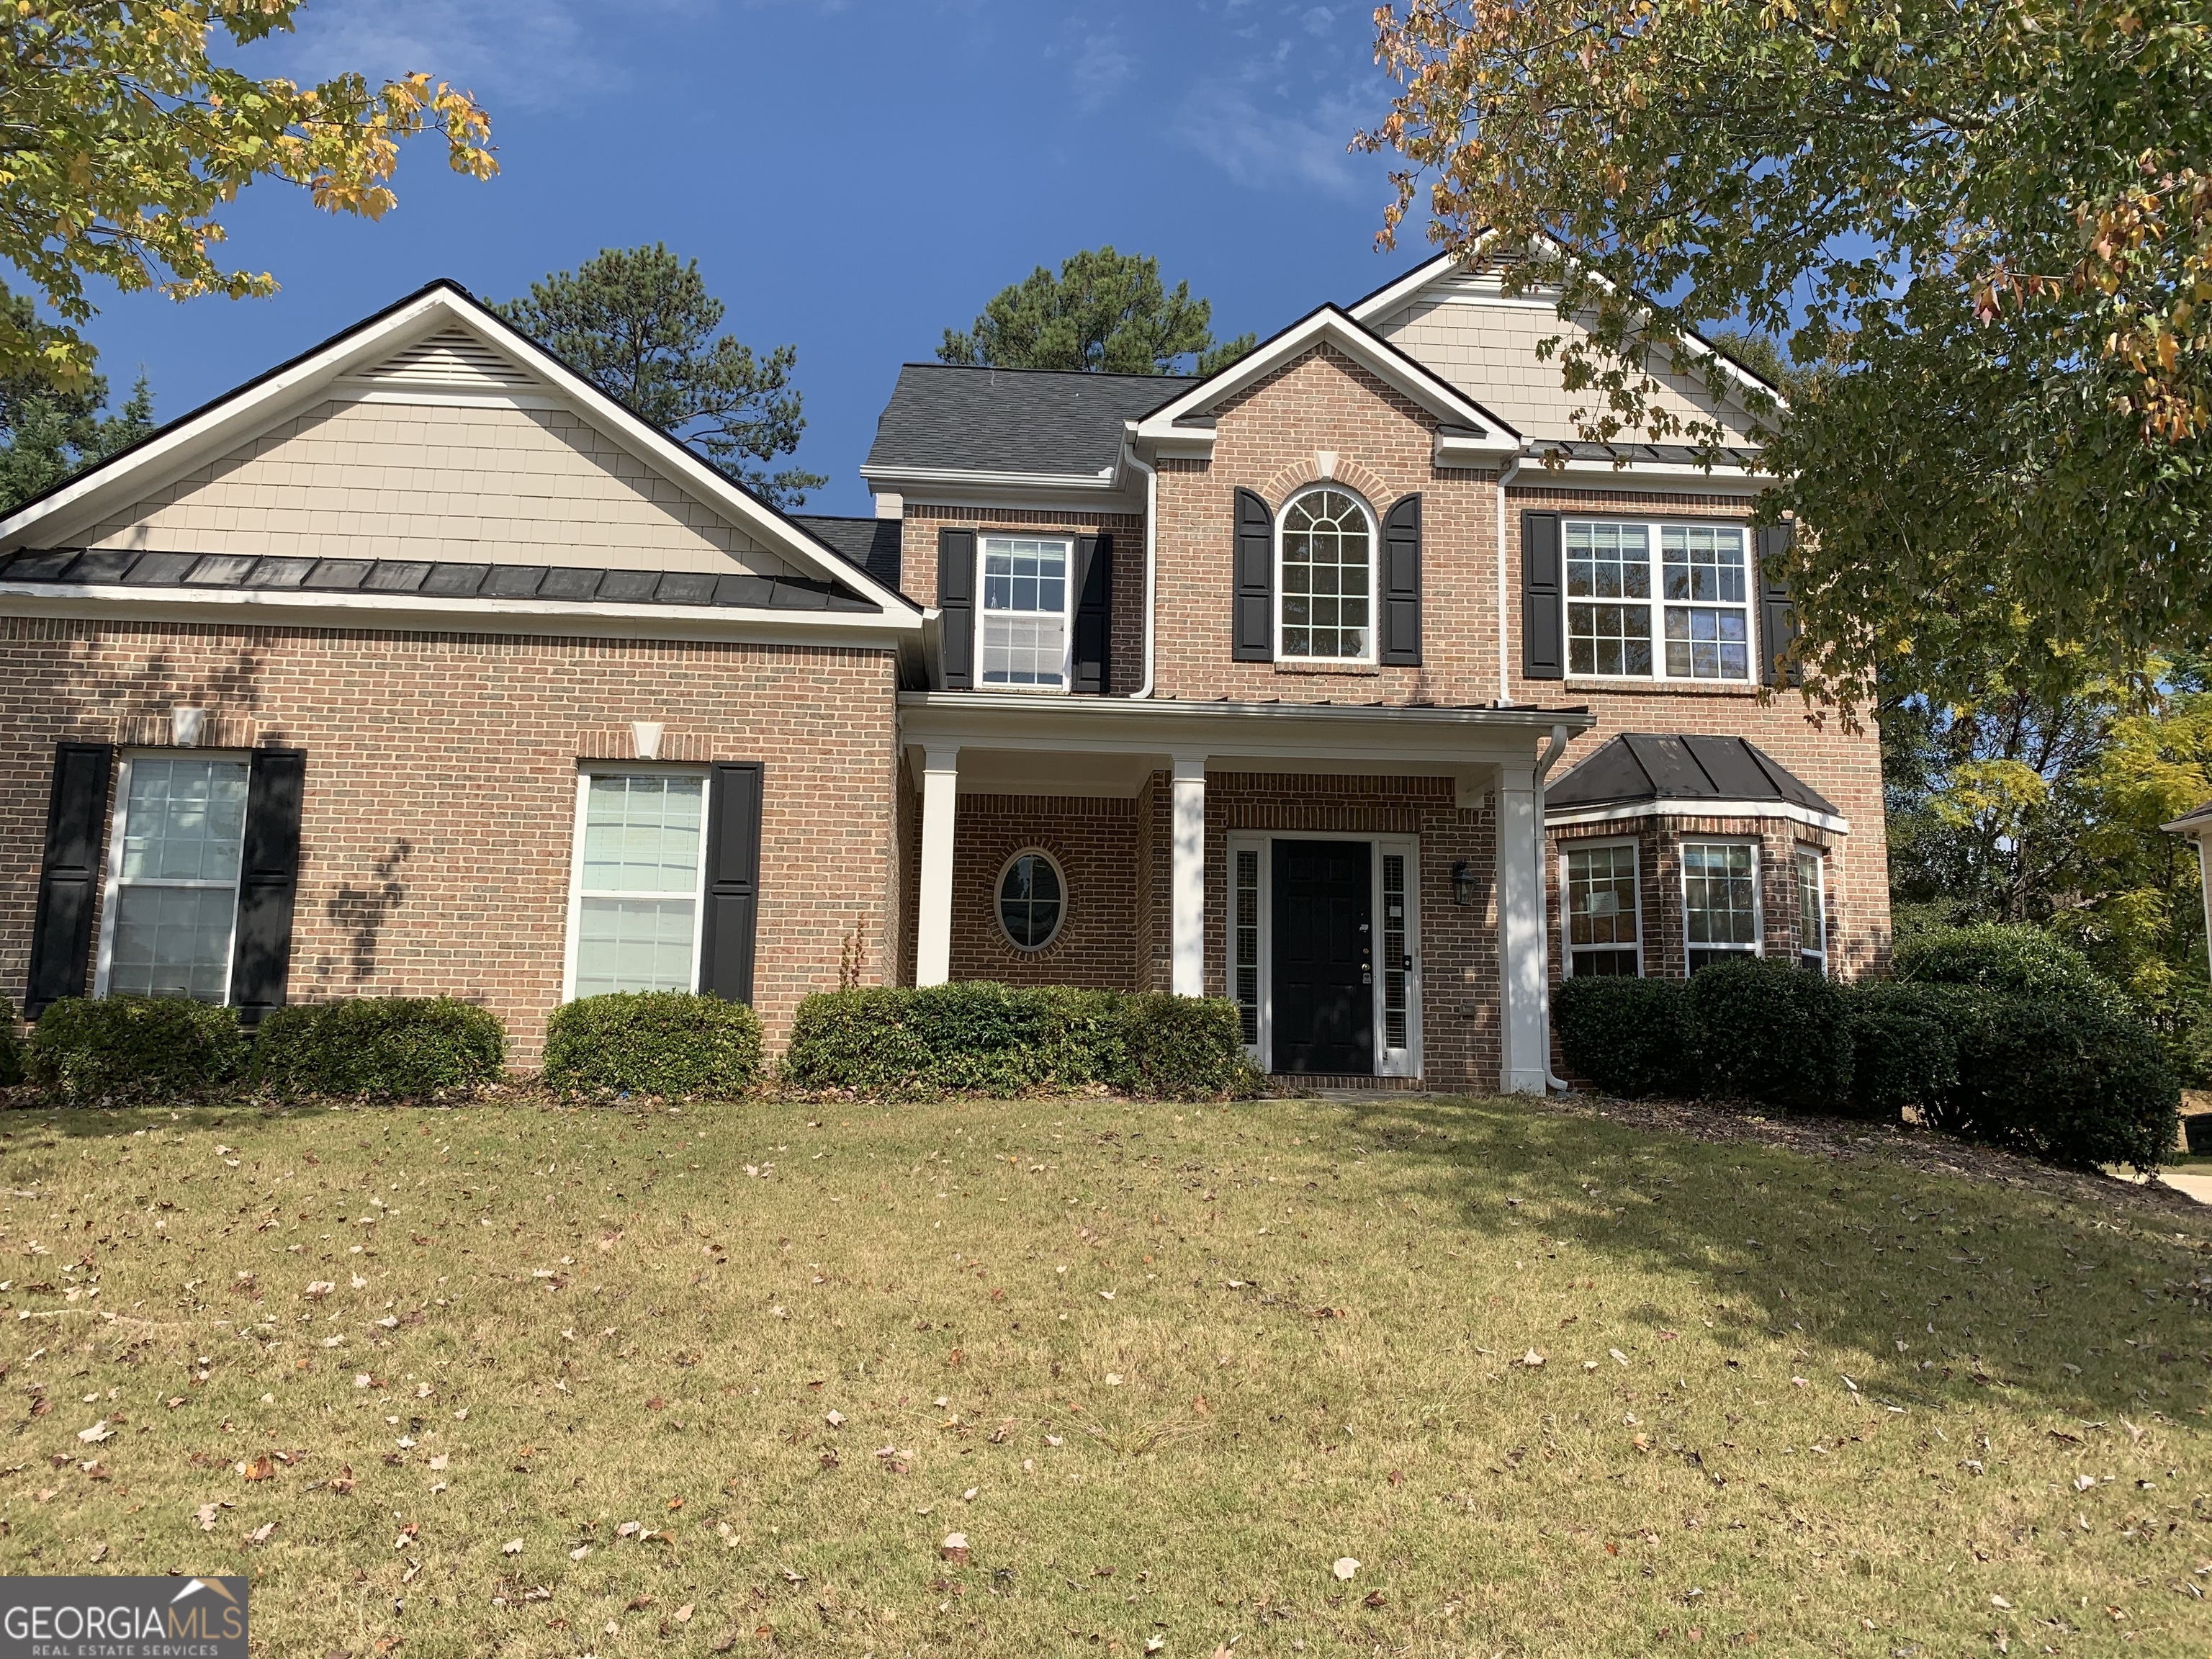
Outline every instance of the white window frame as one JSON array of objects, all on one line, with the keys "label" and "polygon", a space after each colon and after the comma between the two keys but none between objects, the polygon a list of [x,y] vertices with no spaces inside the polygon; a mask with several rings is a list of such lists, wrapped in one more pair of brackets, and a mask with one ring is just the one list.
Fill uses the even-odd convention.
[{"label": "white window frame", "polygon": [[[1562,514],[1559,526],[1561,658],[1567,678],[1631,684],[1672,684],[1757,690],[1761,683],[1757,554],[1751,526],[1738,521],[1681,517],[1641,518],[1609,514]],[[1733,529],[1741,539],[1746,594],[1741,608],[1745,617],[1746,672],[1741,678],[1671,675],[1667,672],[1664,612],[1669,602],[1664,596],[1663,531],[1668,528]],[[1570,590],[1568,537],[1570,526],[1576,524],[1638,526],[1645,533],[1652,591],[1648,599],[1602,599],[1573,595]],[[1572,609],[1577,604],[1644,607],[1650,625],[1654,667],[1650,674],[1613,673],[1572,668]],[[1714,602],[1687,602],[1705,610],[1725,610],[1735,607]]]},{"label": "white window frame", "polygon": [[[1745,836],[1687,836],[1679,838],[1674,848],[1678,872],[1677,890],[1682,907],[1682,932],[1686,978],[1690,972],[1690,953],[1694,951],[1709,951],[1743,956],[1765,957],[1765,938],[1763,845],[1758,839]],[[1747,847],[1751,855],[1750,874],[1753,937],[1749,945],[1694,944],[1688,938],[1687,851],[1688,847]]]},{"label": "white window frame", "polygon": [[[1633,949],[1637,957],[1637,977],[1644,977],[1647,962],[1643,937],[1641,848],[1638,837],[1629,836],[1565,840],[1559,844],[1558,877],[1559,950],[1564,977],[1575,977],[1574,953],[1577,949]],[[1572,942],[1569,863],[1571,854],[1626,847],[1631,851],[1636,937],[1633,945],[1577,946]]]},{"label": "white window frame", "polygon": [[[1226,837],[1224,871],[1224,991],[1236,1001],[1237,933],[1239,919],[1236,860],[1239,850],[1258,854],[1258,1042],[1246,1045],[1246,1052],[1264,1072],[1273,1070],[1272,886],[1273,844],[1276,840],[1359,842],[1370,845],[1370,960],[1374,962],[1372,1021],[1375,1076],[1419,1079],[1423,1063],[1424,951],[1421,932],[1422,871],[1419,837],[1340,832],[1240,832]],[[1405,857],[1407,955],[1413,965],[1406,971],[1407,1042],[1402,1049],[1386,1046],[1385,995],[1381,948],[1385,918],[1382,860],[1388,854]]]},{"label": "white window frame", "polygon": [[583,886],[586,825],[591,781],[596,777],[628,776],[682,776],[702,780],[701,842],[697,879],[695,885],[690,990],[697,990],[702,945],[712,808],[710,769],[707,767],[641,762],[607,762],[586,764],[578,769],[572,824],[572,856],[568,890],[562,1002],[574,1001],[582,902],[586,896],[640,896],[635,894],[586,894]]},{"label": "white window frame", "polygon": [[[97,999],[109,996],[113,958],[113,938],[123,883],[121,872],[131,772],[135,761],[185,758],[246,764],[251,792],[252,757],[248,750],[156,749],[125,750],[118,760],[108,827],[108,847],[93,993]],[[242,887],[244,838],[247,826],[241,825],[240,877],[228,884],[203,881],[157,881],[147,884],[210,889],[228,886],[234,896],[229,950],[225,965],[222,997],[216,1006],[229,1006],[234,975],[237,939],[237,896]]]},{"label": "white window frame", "polygon": [[[973,683],[977,690],[1046,696],[1066,695],[1072,690],[1076,609],[1078,605],[1075,538],[1049,533],[978,531],[976,542],[975,596]],[[990,682],[986,679],[986,642],[988,617],[1032,617],[1051,615],[1042,611],[989,611],[987,603],[988,591],[988,559],[989,543],[1025,541],[1058,545],[1065,562],[1064,601],[1061,615],[1063,645],[1060,684],[1053,686]]]},{"label": "white window frame", "polygon": [[[1063,866],[1055,855],[1042,845],[1024,845],[1009,855],[1000,868],[991,892],[992,914],[1003,941],[1008,947],[1026,957],[1045,951],[1060,940],[1068,923],[1071,904],[1069,883]],[[1005,880],[1013,866],[1024,856],[1039,858],[1052,868],[1060,884],[1060,914],[1049,935],[1037,945],[1024,945],[1015,939],[1006,926],[1002,908]]]},{"label": "white window frame", "polygon": [[[1808,843],[1798,842],[1794,848],[1792,875],[1800,910],[1797,947],[1801,964],[1809,958],[1817,957],[1822,976],[1827,976],[1830,954],[1827,940],[1828,915],[1826,879],[1827,850]],[[1815,870],[1814,898],[1818,910],[1820,947],[1817,951],[1805,949],[1802,909],[1805,892],[1799,873],[1806,859],[1811,859]]]},{"label": "white window frame", "polygon": [[[1273,641],[1275,661],[1293,665],[1374,665],[1377,660],[1380,565],[1382,555],[1379,517],[1360,493],[1340,483],[1323,479],[1296,489],[1285,501],[1275,517],[1273,579]],[[1291,655],[1285,651],[1284,613],[1286,595],[1283,577],[1285,531],[1290,510],[1300,500],[1325,490],[1340,495],[1354,503],[1366,519],[1369,541],[1366,650],[1358,656]]]}]

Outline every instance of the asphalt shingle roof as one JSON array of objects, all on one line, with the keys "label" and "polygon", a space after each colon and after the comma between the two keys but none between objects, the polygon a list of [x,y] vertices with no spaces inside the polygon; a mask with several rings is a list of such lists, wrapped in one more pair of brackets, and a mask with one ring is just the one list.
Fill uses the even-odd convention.
[{"label": "asphalt shingle roof", "polygon": [[881,415],[867,466],[1096,477],[1115,464],[1125,421],[1142,416],[1197,383],[1194,378],[982,368],[940,364],[904,364],[890,400]]},{"label": "asphalt shingle roof", "polygon": [[1743,738],[1711,736],[1623,733],[1609,739],[1545,792],[1547,810],[1658,802],[1745,801],[1794,805],[1830,817],[1842,817],[1837,808],[1754,744]]},{"label": "asphalt shingle roof", "polygon": [[792,520],[816,536],[844,559],[886,586],[898,589],[901,567],[901,524],[898,520],[818,515],[793,514]]},{"label": "asphalt shingle roof", "polygon": [[879,614],[879,606],[830,581],[746,573],[665,572],[389,559],[338,559],[121,550],[55,550],[25,552],[0,562],[0,581],[152,587],[222,588],[410,594],[434,598],[528,599],[560,601],[834,611]]}]

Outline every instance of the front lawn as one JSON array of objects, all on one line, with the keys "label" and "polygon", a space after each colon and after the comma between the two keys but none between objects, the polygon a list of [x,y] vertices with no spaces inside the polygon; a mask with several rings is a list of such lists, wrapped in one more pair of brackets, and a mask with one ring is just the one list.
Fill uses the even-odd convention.
[{"label": "front lawn", "polygon": [[523,1098],[452,1109],[14,1113],[0,1120],[0,1357],[13,1425],[0,1482],[0,1557],[9,1572],[250,1572],[258,1650],[274,1655],[1097,1654],[1618,1654],[1696,1644],[1855,1656],[2201,1651],[2212,1621],[2212,1253],[2194,1215],[2121,1187],[2086,1197],[1742,1143],[1712,1143],[1517,1103],[1376,1100],[1190,1108],[1076,1099],[988,1104],[563,1109]]}]

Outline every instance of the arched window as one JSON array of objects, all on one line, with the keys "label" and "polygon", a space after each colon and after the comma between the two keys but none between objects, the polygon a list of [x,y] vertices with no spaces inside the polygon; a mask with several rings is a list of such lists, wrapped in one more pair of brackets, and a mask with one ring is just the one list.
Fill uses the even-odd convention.
[{"label": "arched window", "polygon": [[1345,489],[1320,485],[1293,496],[1283,511],[1279,531],[1279,658],[1366,662],[1373,656],[1373,591],[1375,533],[1372,518],[1365,506]]},{"label": "arched window", "polygon": [[1065,913],[1066,884],[1056,861],[1042,849],[1030,848],[1018,853],[1006,863],[999,882],[998,912],[1001,927],[1011,944],[1024,951],[1038,951],[1049,944],[1060,930]]}]

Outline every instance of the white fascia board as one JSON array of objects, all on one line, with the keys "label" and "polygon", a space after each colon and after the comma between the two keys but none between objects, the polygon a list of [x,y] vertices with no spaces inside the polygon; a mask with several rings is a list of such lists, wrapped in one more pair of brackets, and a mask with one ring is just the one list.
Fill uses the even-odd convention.
[{"label": "white fascia board", "polygon": [[1308,760],[1341,763],[1370,774],[1393,762],[1443,775],[1473,766],[1531,765],[1536,740],[1559,725],[1578,733],[1595,724],[1587,709],[1494,708],[1455,709],[1091,697],[952,691],[904,693],[899,698],[902,741],[929,745],[1111,754],[1202,754],[1214,758],[1252,761]]},{"label": "white fascia board", "polygon": [[0,615],[194,625],[217,622],[262,626],[609,637],[750,641],[852,645],[893,651],[922,637],[923,617],[909,605],[873,618],[852,613],[743,607],[544,602],[529,599],[443,599],[404,594],[222,589],[159,591],[114,584],[0,583]]},{"label": "white fascia board", "polygon": [[1841,815],[1827,814],[1793,803],[1771,801],[1720,800],[1706,801],[1649,800],[1613,806],[1598,805],[1546,810],[1547,827],[1612,823],[1642,818],[1742,818],[1788,821],[1840,835],[1850,834],[1850,821]]},{"label": "white fascia board", "polygon": [[58,547],[114,510],[153,492],[203,462],[234,448],[319,396],[352,395],[358,388],[335,389],[337,383],[434,334],[456,325],[514,361],[539,380],[555,388],[575,412],[633,455],[753,533],[768,550],[892,610],[911,611],[911,604],[731,482],[665,433],[639,418],[506,322],[449,287],[433,288],[380,319],[101,465],[0,522],[0,555],[22,549],[33,529],[41,532],[45,545]]},{"label": "white fascia board", "polygon": [[1211,454],[1211,434],[1183,423],[1252,386],[1316,344],[1329,343],[1448,424],[1494,437],[1508,448],[1516,445],[1521,435],[1507,423],[1412,358],[1358,325],[1333,304],[1310,314],[1241,359],[1137,422],[1137,439],[1149,446],[1164,441],[1193,446],[1186,453]]},{"label": "white fascia board", "polygon": [[1550,466],[1534,457],[1526,455],[1509,489],[1540,489],[1548,482],[1578,484],[1595,489],[1615,488],[1683,494],[1711,494],[1757,497],[1780,482],[1771,475],[1748,472],[1739,467],[1717,466],[1711,471],[1692,465],[1638,462],[1618,465],[1609,461],[1577,459]]},{"label": "white fascia board", "polygon": [[860,469],[863,478],[877,492],[895,494],[905,504],[981,508],[1032,506],[1080,512],[1141,512],[1141,496],[1119,464],[1099,475],[1040,474],[974,470],[882,467]]}]

